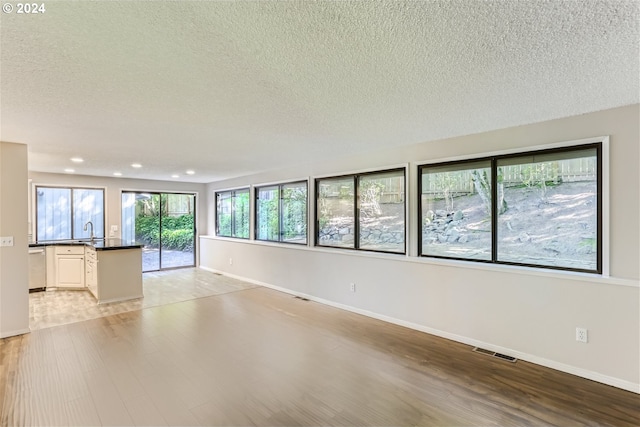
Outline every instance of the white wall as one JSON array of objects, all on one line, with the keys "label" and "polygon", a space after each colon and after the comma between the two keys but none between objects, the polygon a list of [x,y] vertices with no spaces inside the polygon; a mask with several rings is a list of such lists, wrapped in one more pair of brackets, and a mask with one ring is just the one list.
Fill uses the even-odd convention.
[{"label": "white wall", "polygon": [[115,237],[120,237],[121,225],[121,194],[123,190],[197,193],[196,199],[197,211],[196,209],[197,234],[207,234],[207,203],[205,199],[205,185],[201,184],[170,181],[159,181],[121,178],[99,177],[82,175],[41,173],[30,171],[28,176],[32,181],[33,186],[40,185],[67,186],[81,186],[101,188],[105,188],[105,202],[106,206],[105,217],[105,235],[109,236],[110,225],[117,225],[119,231]]},{"label": "white wall", "polygon": [[27,145],[0,142],[0,236],[13,236],[14,245],[10,247],[0,247],[0,338],[16,335],[29,332],[28,281],[28,262],[27,173]]},{"label": "white wall", "polygon": [[[342,250],[269,244],[204,236],[201,240],[200,264],[204,268],[243,278],[344,308],[470,344],[477,345],[636,392],[640,392],[640,180],[638,164],[640,160],[640,105],[634,105],[605,111],[502,130],[378,151],[348,158],[336,153],[336,161],[292,166],[288,169],[210,184],[207,188],[209,207],[208,228],[213,234],[215,209],[212,196],[215,190],[269,182],[285,181],[304,176],[319,176],[410,163],[409,214],[409,243],[411,256],[377,255]],[[417,244],[417,226],[416,163],[482,154],[610,135],[610,277],[453,261],[438,261],[415,257]],[[589,329],[589,344],[575,342],[575,327]],[[349,282],[356,283],[357,292],[349,292]]]}]

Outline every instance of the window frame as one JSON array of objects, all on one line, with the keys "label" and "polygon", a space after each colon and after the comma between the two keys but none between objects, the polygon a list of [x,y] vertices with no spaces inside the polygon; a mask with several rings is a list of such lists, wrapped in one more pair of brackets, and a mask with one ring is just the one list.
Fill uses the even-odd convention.
[{"label": "window frame", "polygon": [[106,195],[106,189],[102,187],[89,187],[63,186],[40,184],[34,184],[34,234],[36,242],[40,241],[38,234],[38,208],[39,204],[38,199],[38,189],[43,188],[63,190],[69,190],[70,224],[71,237],[67,239],[61,239],[45,240],[48,241],[55,241],[79,240],[86,239],[83,237],[75,237],[74,228],[74,219],[75,215],[74,200],[74,190],[81,190],[98,191],[102,192],[102,230],[101,237],[94,229],[94,235],[97,238],[102,239],[106,238],[106,208],[107,204]]},{"label": "window frame", "polygon": [[[417,170],[418,172],[417,178],[418,182],[417,189],[418,195],[417,199],[418,213],[417,219],[418,225],[418,237],[417,241],[418,247],[418,257],[456,260],[491,263],[494,255],[493,250],[494,246],[494,218],[495,214],[493,206],[493,201],[495,197],[493,192],[495,179],[493,172],[494,163],[491,157],[479,157],[477,158],[469,158],[461,160],[457,160],[428,164],[419,165]],[[423,187],[422,170],[429,168],[436,168],[461,165],[459,166],[469,165],[488,161],[490,170],[490,179],[492,184],[491,189],[491,246],[490,251],[491,255],[491,259],[478,259],[437,255],[423,254],[423,240],[422,238],[425,224],[422,215],[422,193]]]},{"label": "window frame", "polygon": [[[214,197],[216,209],[215,212],[215,233],[217,237],[232,238],[236,239],[249,240],[251,235],[250,224],[250,219],[248,224],[249,226],[247,237],[237,236],[235,224],[235,218],[234,211],[235,207],[236,193],[243,192],[248,192],[248,212],[247,216],[250,217],[251,213],[251,187],[242,187],[229,190],[215,191]],[[231,200],[231,235],[220,235],[220,222],[218,204],[220,195],[224,194],[229,192]]]},{"label": "window frame", "polygon": [[[309,185],[308,180],[298,180],[279,183],[254,186],[254,195],[253,199],[254,205],[254,241],[277,243],[289,244],[301,246],[307,246],[309,241]],[[283,220],[283,202],[284,204],[283,191],[284,187],[296,184],[304,184],[305,192],[305,204],[306,208],[305,223],[306,227],[305,236],[305,242],[284,241]],[[259,228],[259,213],[258,204],[260,189],[277,188],[278,194],[278,231],[277,229],[278,240],[258,238]]]},{"label": "window frame", "polygon": [[[314,183],[315,200],[314,213],[314,246],[320,248],[327,248],[389,254],[407,256],[407,233],[408,228],[407,217],[407,168],[403,166],[394,168],[330,176],[315,178]],[[360,248],[360,209],[358,201],[359,199],[359,178],[374,175],[379,175],[387,173],[400,172],[402,172],[404,195],[402,214],[404,228],[403,232],[404,236],[403,247],[402,251],[394,251]],[[319,240],[320,228],[319,221],[318,202],[320,194],[319,187],[321,181],[330,180],[346,179],[347,178],[352,178],[354,187],[353,201],[354,217],[354,242],[353,247],[349,247],[320,244]]]},{"label": "window frame", "polygon": [[[604,251],[607,246],[604,240],[605,231],[604,218],[604,199],[608,196],[603,193],[606,178],[604,173],[606,150],[606,138],[597,138],[592,142],[523,151],[517,151],[500,154],[434,163],[422,164],[417,166],[417,176],[418,184],[417,188],[418,250],[418,257],[425,258],[446,259],[500,265],[540,268],[544,269],[603,275],[604,269]],[[596,269],[575,268],[562,266],[557,266],[498,260],[498,254],[498,188],[496,184],[498,176],[498,161],[508,159],[530,156],[576,152],[595,148],[596,155]],[[436,167],[459,165],[484,161],[490,161],[491,184],[491,259],[487,260],[438,255],[423,254],[423,237],[424,223],[422,215],[422,183],[423,170]]]}]

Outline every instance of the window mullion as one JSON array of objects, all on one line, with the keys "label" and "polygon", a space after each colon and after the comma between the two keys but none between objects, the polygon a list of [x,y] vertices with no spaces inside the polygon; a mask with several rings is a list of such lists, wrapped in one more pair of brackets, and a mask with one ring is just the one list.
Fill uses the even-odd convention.
[{"label": "window mullion", "polygon": [[359,179],[359,175],[354,175],[354,249],[359,249],[360,221],[360,200]]},{"label": "window mullion", "polygon": [[259,217],[261,213],[259,208],[260,192],[260,188],[256,188],[254,192],[254,213],[253,217],[254,227],[254,239],[260,240],[259,223],[260,225]]},{"label": "window mullion", "polygon": [[499,207],[497,206],[498,202],[497,162],[496,158],[492,158],[491,161],[491,261],[496,262],[498,258],[498,246],[497,248],[498,240],[498,217]]},{"label": "window mullion", "polygon": [[[418,246],[417,251],[418,256],[422,256],[423,254],[424,219],[422,214],[423,210],[422,203],[423,205],[423,170],[424,166],[418,166],[417,183],[417,214],[416,218],[418,218],[418,235],[417,242]],[[406,243],[405,248],[406,250]],[[406,180],[405,183],[406,186]]]},{"label": "window mullion", "polygon": [[70,218],[71,238],[72,240],[76,238],[75,235],[75,219],[74,192],[75,194],[74,188],[70,188]]},{"label": "window mullion", "polygon": [[216,193],[216,234],[219,235],[220,233],[220,213],[221,209],[220,204],[220,197],[221,199],[220,193]]},{"label": "window mullion", "polygon": [[231,222],[231,228],[230,233],[231,237],[236,237],[235,228],[235,215],[236,205],[235,207],[236,201],[236,195],[235,191],[231,191],[231,219],[230,224]]},{"label": "window mullion", "polygon": [[319,205],[320,193],[319,189],[320,185],[318,178],[314,182],[314,195],[315,199],[314,208],[314,237],[313,235],[314,241],[314,246],[318,246],[320,243],[319,235],[320,233],[320,216],[318,211],[319,209]]},{"label": "window mullion", "polygon": [[602,274],[603,272],[603,165],[602,144],[598,144],[596,148],[596,165],[597,169],[596,174],[596,192],[597,198],[596,203],[597,207],[596,228],[597,226],[596,235],[597,240],[596,257],[596,267],[597,273]]},{"label": "window mullion", "polygon": [[278,196],[278,213],[277,211],[278,219],[278,241],[281,242],[283,241],[284,232],[283,231],[283,220],[282,216],[283,208],[283,185],[281,184],[277,186]]}]

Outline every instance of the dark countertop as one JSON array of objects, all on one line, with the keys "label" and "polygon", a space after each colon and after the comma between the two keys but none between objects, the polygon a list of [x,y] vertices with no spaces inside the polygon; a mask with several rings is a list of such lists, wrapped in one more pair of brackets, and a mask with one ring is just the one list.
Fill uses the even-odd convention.
[{"label": "dark countertop", "polygon": [[109,238],[102,240],[94,241],[91,245],[97,250],[110,250],[127,249],[142,248],[143,244],[133,241],[124,241],[120,239]]},{"label": "dark countertop", "polygon": [[51,241],[39,241],[34,243],[30,243],[28,247],[58,246],[90,246],[98,250],[110,250],[127,249],[142,248],[143,244],[133,241],[124,241],[121,239],[110,238],[106,239],[95,239],[93,242],[88,239],[71,240]]}]

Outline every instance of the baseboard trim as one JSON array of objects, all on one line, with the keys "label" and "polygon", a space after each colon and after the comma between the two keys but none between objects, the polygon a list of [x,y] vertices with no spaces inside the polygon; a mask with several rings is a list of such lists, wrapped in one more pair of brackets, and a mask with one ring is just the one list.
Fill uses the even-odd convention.
[{"label": "baseboard trim", "polygon": [[25,328],[27,329],[23,329],[12,331],[4,332],[0,335],[0,339],[26,334],[31,332],[30,328]]},{"label": "baseboard trim", "polygon": [[200,265],[201,269],[257,285],[262,286],[292,295],[309,299],[309,300],[383,321],[426,333],[475,347],[479,347],[499,353],[506,354],[525,361],[611,386],[635,393],[640,395],[640,383],[635,383],[559,362],[504,347],[498,346],[463,336],[432,328],[351,306],[339,303],[264,282]]}]

